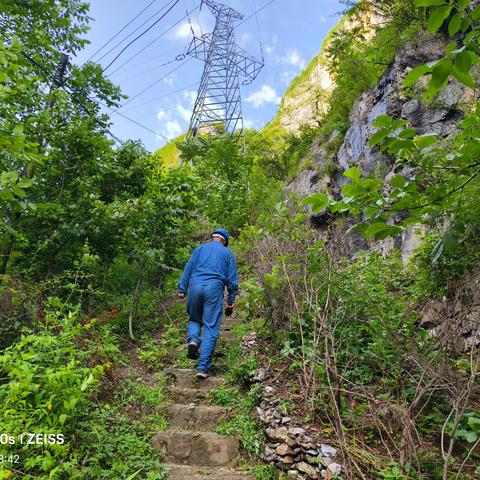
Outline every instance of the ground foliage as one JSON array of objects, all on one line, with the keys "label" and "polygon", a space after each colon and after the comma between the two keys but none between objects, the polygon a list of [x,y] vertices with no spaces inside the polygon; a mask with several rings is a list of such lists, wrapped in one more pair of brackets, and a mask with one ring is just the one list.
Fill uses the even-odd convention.
[{"label": "ground foliage", "polygon": [[[179,269],[190,253],[194,238],[218,226],[227,226],[241,241],[231,241],[240,259],[245,295],[241,301],[245,318],[270,345],[269,362],[287,366],[288,388],[301,401],[304,420],[320,426],[326,440],[337,444],[342,451],[346,478],[473,478],[480,439],[478,393],[478,357],[452,351],[450,345],[418,328],[418,306],[427,298],[445,295],[478,263],[478,114],[473,107],[456,135],[443,145],[431,136],[419,136],[402,121],[381,116],[372,143],[397,158],[398,167],[415,167],[414,177],[399,173],[386,191],[381,178],[363,178],[355,166],[347,171],[342,201],[319,194],[310,200],[315,211],[328,206],[341,227],[347,212],[360,218],[355,230],[379,240],[420,222],[431,230],[410,264],[404,265],[399,257],[364,253],[351,260],[338,255],[348,235],[332,231],[333,243],[317,236],[294,197],[286,201],[281,185],[295,174],[314,137],[328,138],[337,130],[337,139],[329,154],[333,158],[349,123],[349,112],[356,97],[377,82],[401,43],[423,26],[453,37],[443,60],[411,71],[405,82],[410,89],[423,74],[429,77],[425,100],[431,101],[451,75],[471,88],[478,57],[478,7],[472,10],[468,1],[416,0],[358,2],[348,7],[354,16],[373,11],[387,20],[370,36],[362,26],[352,32],[338,31],[329,39],[328,56],[336,84],[324,122],[297,135],[276,137],[247,131],[245,149],[223,135],[178,144],[185,165],[167,170],[136,141],[117,146],[107,135],[108,121],[98,101],[115,107],[123,97],[119,89],[102,76],[100,67],[92,63],[69,68],[64,88],[50,89],[60,52],[73,53],[83,47],[88,18],[86,3],[76,0],[1,3],[0,78],[0,249],[2,253],[0,293],[1,333],[0,378],[1,430],[16,434],[22,431],[65,433],[71,441],[64,445],[21,448],[20,464],[0,464],[0,476],[7,478],[164,478],[147,442],[152,429],[165,426],[162,416],[148,416],[149,409],[164,400],[163,382],[152,388],[125,381],[119,386],[112,369],[127,334],[141,339],[139,357],[152,372],[170,361],[187,366],[185,352],[175,350],[183,331],[178,325],[184,314],[174,308],[159,314],[158,297],[174,291]],[[226,352],[232,386],[214,392],[212,403],[231,406],[238,392],[243,392],[233,421],[221,426],[221,432],[238,435],[245,451],[254,458],[262,449],[259,423],[251,416],[260,394],[249,383],[259,359],[241,357],[238,346]],[[133,423],[124,408],[129,403],[146,410],[147,422]],[[256,477],[270,480],[275,474],[269,467],[256,466]],[[296,409],[285,400],[284,411],[294,415]],[[410,214],[392,223],[399,210]],[[161,321],[160,338],[151,338]]]}]

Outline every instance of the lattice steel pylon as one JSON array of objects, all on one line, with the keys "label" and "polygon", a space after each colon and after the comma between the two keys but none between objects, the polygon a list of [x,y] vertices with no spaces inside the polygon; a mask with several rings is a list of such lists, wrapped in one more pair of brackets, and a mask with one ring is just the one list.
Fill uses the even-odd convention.
[{"label": "lattice steel pylon", "polygon": [[197,139],[201,130],[210,127],[223,126],[224,132],[229,133],[238,140],[242,137],[243,127],[243,122],[240,89],[240,79],[244,77],[243,84],[249,84],[257,77],[264,64],[236,45],[234,33],[235,23],[244,18],[239,12],[228,6],[211,0],[203,0],[202,3],[207,5],[216,18],[216,22],[213,32],[204,34],[199,37],[194,35],[186,54],[203,60],[205,64],[187,135],[188,139]]}]

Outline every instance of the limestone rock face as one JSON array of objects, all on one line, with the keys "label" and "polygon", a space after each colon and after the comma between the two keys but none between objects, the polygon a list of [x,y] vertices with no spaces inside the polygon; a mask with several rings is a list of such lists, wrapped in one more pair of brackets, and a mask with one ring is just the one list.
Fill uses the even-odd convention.
[{"label": "limestone rock face", "polygon": [[443,338],[453,346],[457,351],[462,352],[467,351],[480,345],[480,269],[476,269],[464,278],[463,283],[458,290],[455,298],[448,300],[445,298],[441,300],[431,300],[427,302],[423,309],[420,327],[430,329],[430,334]]},{"label": "limestone rock face", "polygon": [[[294,84],[284,97],[280,105],[278,115],[279,124],[290,133],[297,134],[302,126],[315,126],[328,110],[328,101],[332,92],[335,87],[335,83],[330,74],[329,67],[329,59],[324,48],[312,61],[301,75],[301,81]],[[352,30],[361,25],[364,29],[363,35],[367,40],[373,35],[374,27],[381,19],[372,14],[365,13],[360,15],[345,19],[336,29],[344,31]]]},{"label": "limestone rock face", "polygon": [[[446,138],[455,131],[463,116],[462,106],[469,103],[474,92],[452,79],[432,104],[427,106],[422,100],[420,91],[407,96],[402,86],[403,80],[411,70],[419,65],[439,59],[443,56],[445,44],[441,37],[424,34],[398,50],[391,65],[375,87],[363,93],[353,105],[350,116],[350,126],[346,133],[336,158],[327,159],[326,147],[335,137],[327,140],[319,138],[314,142],[308,155],[309,167],[305,168],[286,186],[286,190],[303,198],[321,192],[326,193],[331,197],[340,198],[342,186],[349,180],[342,175],[344,171],[354,165],[360,168],[364,176],[374,173],[383,175],[386,186],[389,179],[397,173],[401,173],[408,177],[414,174],[409,168],[397,171],[392,158],[380,152],[378,147],[369,147],[369,140],[376,130],[373,124],[378,115],[388,114],[393,117],[406,119],[420,134],[433,133]],[[404,232],[396,238],[367,244],[359,238],[346,239],[348,254],[353,255],[360,249],[370,248],[386,255],[394,246],[401,250],[403,257],[406,261],[420,242],[413,228]],[[312,225],[321,230],[329,224],[330,220],[326,211],[311,216]],[[306,206],[307,210],[311,213],[311,206]]]},{"label": "limestone rock face", "polygon": [[[402,86],[402,82],[411,69],[421,64],[439,59],[443,56],[445,44],[438,36],[422,36],[416,41],[408,44],[399,49],[391,66],[375,87],[362,95],[353,106],[350,117],[351,125],[345,136],[344,142],[340,149],[337,160],[343,171],[353,165],[357,165],[365,175],[378,171],[388,174],[392,167],[391,159],[379,152],[378,148],[370,148],[368,144],[370,138],[376,130],[372,124],[377,116],[387,114],[393,117],[406,119],[420,134],[434,133],[442,137],[448,136],[456,127],[462,116],[461,104],[468,102],[471,92],[455,80],[451,80],[432,105],[427,106],[421,99],[420,92],[412,98],[405,96]],[[345,180],[341,175],[337,178],[342,184]]]}]

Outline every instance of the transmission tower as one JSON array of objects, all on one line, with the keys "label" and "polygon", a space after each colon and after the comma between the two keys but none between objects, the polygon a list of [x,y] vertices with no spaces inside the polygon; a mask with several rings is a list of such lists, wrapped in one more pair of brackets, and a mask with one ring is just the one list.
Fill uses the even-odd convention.
[{"label": "transmission tower", "polygon": [[193,37],[186,54],[201,59],[205,63],[202,77],[193,110],[187,138],[196,140],[202,129],[221,126],[225,133],[229,133],[238,140],[242,136],[243,128],[243,122],[240,89],[240,78],[244,85],[249,84],[257,77],[264,64],[236,45],[234,34],[235,23],[243,19],[243,15],[226,5],[210,0],[203,0],[216,18],[215,26],[213,32]]}]

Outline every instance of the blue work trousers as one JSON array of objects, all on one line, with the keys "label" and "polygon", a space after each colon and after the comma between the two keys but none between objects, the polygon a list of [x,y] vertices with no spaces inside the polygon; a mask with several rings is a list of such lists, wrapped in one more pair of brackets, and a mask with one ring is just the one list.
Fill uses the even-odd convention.
[{"label": "blue work trousers", "polygon": [[[208,372],[211,367],[211,363],[220,331],[224,299],[223,286],[215,283],[208,284],[201,284],[191,285],[188,292],[187,311],[189,315],[187,343],[191,341],[195,341],[200,345],[199,358],[197,365],[197,371]],[[203,339],[202,336],[202,325],[203,327]]]}]

